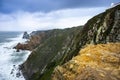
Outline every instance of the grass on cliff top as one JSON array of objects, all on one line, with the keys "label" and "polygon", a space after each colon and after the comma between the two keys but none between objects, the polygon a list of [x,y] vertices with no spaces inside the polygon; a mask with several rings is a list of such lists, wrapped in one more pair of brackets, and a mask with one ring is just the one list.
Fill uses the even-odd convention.
[{"label": "grass on cliff top", "polygon": [[[89,75],[94,74],[94,77],[98,78],[98,76],[103,80],[107,80],[114,76],[118,78],[119,78],[120,75],[118,74],[120,70],[120,56],[119,58],[120,52],[120,43],[108,43],[110,44],[105,44],[91,45],[87,45],[83,50],[82,48],[78,55],[68,62],[61,66],[59,66],[55,68],[52,80],[59,80],[61,77],[65,79],[62,80],[76,80],[75,78],[78,76],[82,75],[84,72],[85,74],[89,78],[88,74]],[[113,71],[115,73],[111,74],[110,73],[110,77],[108,77],[109,71]],[[92,71],[98,73],[98,74],[91,73],[90,71]],[[84,78],[84,76],[80,76],[84,79],[82,80],[88,80]],[[90,69],[92,70],[87,70]],[[104,79],[101,78],[103,77]],[[97,80],[96,78],[95,80]]]}]

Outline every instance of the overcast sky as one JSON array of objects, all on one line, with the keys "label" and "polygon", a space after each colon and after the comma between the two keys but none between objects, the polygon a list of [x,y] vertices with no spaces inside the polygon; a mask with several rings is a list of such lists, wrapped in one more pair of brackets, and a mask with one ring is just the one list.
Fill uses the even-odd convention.
[{"label": "overcast sky", "polygon": [[84,25],[87,21],[89,19],[97,14],[98,14],[104,11],[108,8],[110,7],[111,3],[116,3],[120,1],[118,0],[0,0],[0,31],[24,31],[39,30],[43,30],[57,28],[63,28],[75,26],[82,25]]}]

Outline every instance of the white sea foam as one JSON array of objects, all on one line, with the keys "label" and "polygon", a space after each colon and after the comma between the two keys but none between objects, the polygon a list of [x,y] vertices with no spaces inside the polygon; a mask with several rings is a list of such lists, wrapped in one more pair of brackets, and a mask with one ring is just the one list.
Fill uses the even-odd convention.
[{"label": "white sea foam", "polygon": [[24,62],[27,58],[30,53],[30,51],[25,50],[27,51],[23,51],[21,50],[20,52],[16,52],[16,50],[12,48],[18,43],[18,42],[23,43],[27,40],[23,39],[22,38],[22,34],[20,35],[16,38],[8,38],[12,41],[8,42],[6,42],[5,44],[5,42],[0,44],[0,80],[25,80],[23,76],[22,75],[18,77],[16,77],[16,75],[19,71],[18,66]]}]

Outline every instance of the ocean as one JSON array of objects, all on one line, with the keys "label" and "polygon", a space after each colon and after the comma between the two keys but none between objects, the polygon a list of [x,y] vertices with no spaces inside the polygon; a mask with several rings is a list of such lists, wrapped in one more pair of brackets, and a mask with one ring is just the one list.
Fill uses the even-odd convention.
[{"label": "ocean", "polygon": [[23,39],[22,38],[23,33],[21,32],[0,32],[0,80],[25,80],[21,73],[22,72],[18,69],[20,64],[21,64],[26,60],[30,53],[30,51],[24,50],[25,51],[21,50],[19,51],[21,52],[16,52],[16,49],[13,49],[13,48],[16,44],[20,42],[21,43],[23,43],[27,40]]}]

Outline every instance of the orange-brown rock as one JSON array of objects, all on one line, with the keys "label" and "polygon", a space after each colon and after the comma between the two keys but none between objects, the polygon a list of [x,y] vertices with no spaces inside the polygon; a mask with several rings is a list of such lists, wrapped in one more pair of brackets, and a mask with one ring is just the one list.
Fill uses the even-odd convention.
[{"label": "orange-brown rock", "polygon": [[39,33],[41,34],[33,35],[31,36],[29,40],[25,43],[19,43],[13,48],[17,49],[18,52],[20,49],[23,50],[32,50],[38,46],[41,42],[43,38],[44,36],[45,38],[45,34],[43,33]]}]

